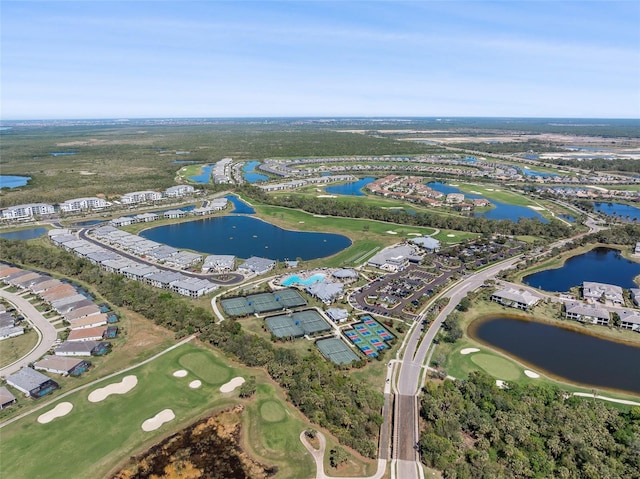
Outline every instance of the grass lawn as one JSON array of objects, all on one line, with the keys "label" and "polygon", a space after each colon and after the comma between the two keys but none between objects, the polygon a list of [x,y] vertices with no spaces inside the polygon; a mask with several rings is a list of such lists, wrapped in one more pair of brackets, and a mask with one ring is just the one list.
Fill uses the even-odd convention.
[{"label": "grass lawn", "polygon": [[22,335],[0,341],[0,367],[3,367],[13,363],[25,355],[36,345],[38,338],[37,333],[33,330],[28,330]]},{"label": "grass lawn", "polygon": [[504,358],[486,353],[475,353],[470,356],[472,362],[491,375],[497,378],[511,381],[519,379],[522,373],[516,365]]},{"label": "grass lawn", "polygon": [[[250,443],[259,460],[267,464],[276,464],[281,469],[277,477],[313,477],[315,469],[298,438],[299,433],[308,426],[300,414],[286,403],[280,391],[264,379],[259,378],[257,392],[253,399],[246,401],[238,400],[237,392],[221,394],[218,387],[229,378],[237,376],[248,377],[256,372],[234,366],[212,350],[193,344],[186,344],[145,365],[64,398],[74,405],[70,413],[47,424],[38,424],[37,417],[43,412],[52,409],[55,404],[2,428],[2,476],[15,478],[54,477],[82,478],[105,477],[122,459],[142,450],[207,413],[242,402],[246,403],[246,428],[243,435]],[[120,381],[125,375],[137,375],[138,383],[130,392],[123,395],[113,395],[98,403],[90,403],[87,398],[92,390]],[[141,423],[165,408],[171,408],[177,417],[153,432],[142,432]],[[182,378],[173,377],[173,371],[186,368],[188,375]],[[202,387],[192,390],[187,384],[196,379],[202,380]],[[60,460],[67,454],[74,460]]]}]

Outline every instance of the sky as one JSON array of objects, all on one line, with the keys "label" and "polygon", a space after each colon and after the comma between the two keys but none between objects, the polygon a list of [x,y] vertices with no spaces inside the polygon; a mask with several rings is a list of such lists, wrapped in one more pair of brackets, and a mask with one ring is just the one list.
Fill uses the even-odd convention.
[{"label": "sky", "polygon": [[445,116],[602,118],[640,118],[640,2],[636,1],[445,1],[242,1],[57,1],[2,0],[0,7],[0,119],[28,119],[192,117],[422,117]]}]

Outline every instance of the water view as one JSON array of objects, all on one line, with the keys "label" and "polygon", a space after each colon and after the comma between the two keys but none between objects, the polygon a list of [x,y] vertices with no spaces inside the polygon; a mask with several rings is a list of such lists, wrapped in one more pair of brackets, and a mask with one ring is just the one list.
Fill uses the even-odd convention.
[{"label": "water view", "polygon": [[628,289],[637,287],[633,279],[640,274],[640,264],[624,258],[619,250],[602,247],[598,247],[588,252],[569,258],[561,268],[541,271],[523,278],[524,284],[544,290],[558,292],[567,292],[573,287],[581,285],[583,281],[591,281],[616,285]]},{"label": "water view", "polygon": [[17,231],[12,232],[0,233],[0,237],[9,240],[28,240],[37,238],[47,233],[47,228],[41,228],[36,228],[28,229]]},{"label": "water view", "polygon": [[620,366],[627,365],[640,364],[640,348],[603,339],[556,326],[504,316],[473,322],[468,331],[472,337],[484,343],[497,348],[529,364],[534,368],[573,382],[591,386],[623,390],[640,394],[640,368]]},{"label": "water view", "polygon": [[260,165],[261,161],[251,161],[246,164],[243,168],[243,177],[246,181],[250,183],[254,183],[264,181],[268,181],[269,177],[256,171],[256,168]]},{"label": "water view", "polygon": [[596,211],[610,216],[615,216],[629,221],[640,220],[640,208],[626,204],[614,203],[594,202],[593,204]]},{"label": "water view", "polygon": [[93,220],[89,220],[73,223],[73,226],[80,227],[84,227],[93,226],[107,221],[109,220],[103,219],[104,220],[95,219]]},{"label": "water view", "polygon": [[[507,219],[516,222],[521,218],[536,218],[543,223],[548,223],[547,219],[537,211],[527,207],[523,206],[509,204],[497,201],[493,199],[489,199],[494,207],[487,211],[474,213],[474,217],[484,217],[488,219],[497,220]],[[466,198],[472,198],[479,199],[484,197],[480,195],[464,193],[458,188],[453,186],[438,182],[430,182],[426,185],[434,190],[444,194],[457,193],[463,193]]]},{"label": "water view", "polygon": [[280,260],[295,259],[310,260],[330,256],[343,250],[351,245],[351,240],[345,236],[327,233],[303,232],[286,230],[249,216],[228,215],[230,216],[216,217],[153,228],[141,232],[140,236],[181,249],[188,249],[208,254],[228,254],[243,258],[257,256]]},{"label": "water view", "polygon": [[524,167],[520,169],[521,173],[526,176],[543,177],[554,177],[559,175],[556,173],[546,172],[542,172],[530,169],[526,167]]},{"label": "water view", "polygon": [[199,183],[203,183],[205,184],[210,182],[211,172],[213,168],[213,165],[203,165],[201,174],[189,177],[190,180]]},{"label": "water view", "polygon": [[4,175],[0,175],[0,188],[10,188],[8,189],[20,187],[27,185],[28,181],[31,180],[31,177],[22,176]]},{"label": "water view", "polygon": [[365,194],[362,190],[365,186],[374,181],[375,181],[375,178],[367,177],[356,181],[338,185],[329,186],[325,188],[325,191],[330,194],[340,195],[359,196],[365,196]]},{"label": "water view", "polygon": [[255,214],[255,210],[249,205],[236,196],[232,195],[229,195],[225,197],[233,204],[234,208],[233,213],[238,214]]}]

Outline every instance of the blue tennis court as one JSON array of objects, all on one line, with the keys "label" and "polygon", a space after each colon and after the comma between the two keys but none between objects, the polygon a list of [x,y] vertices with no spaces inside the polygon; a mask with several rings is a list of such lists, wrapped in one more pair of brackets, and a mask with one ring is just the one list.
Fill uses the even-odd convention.
[{"label": "blue tennis court", "polygon": [[364,316],[361,323],[353,325],[353,329],[345,331],[347,338],[366,355],[372,357],[377,357],[377,352],[389,348],[387,341],[392,341],[395,337],[376,321],[369,316]]}]

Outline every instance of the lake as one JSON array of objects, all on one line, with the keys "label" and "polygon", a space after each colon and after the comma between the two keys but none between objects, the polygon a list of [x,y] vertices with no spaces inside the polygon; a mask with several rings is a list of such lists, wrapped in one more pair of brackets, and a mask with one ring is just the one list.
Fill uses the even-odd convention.
[{"label": "lake", "polygon": [[597,247],[588,252],[569,258],[561,268],[544,270],[524,277],[523,282],[528,285],[547,291],[558,292],[567,292],[573,287],[581,285],[583,281],[591,281],[616,285],[626,289],[639,287],[633,281],[635,276],[640,275],[640,263],[636,263],[623,257],[619,250],[602,247]]},{"label": "lake", "polygon": [[36,228],[28,229],[17,231],[12,232],[0,233],[0,237],[9,240],[28,240],[37,238],[47,233],[47,228],[44,228]]},{"label": "lake", "polygon": [[264,181],[268,181],[269,177],[263,174],[257,173],[256,168],[262,163],[259,161],[249,161],[243,168],[243,177],[246,181],[250,183],[254,183]]},{"label": "lake", "polygon": [[0,188],[10,188],[8,189],[20,187],[27,185],[28,181],[31,180],[31,177],[22,176],[4,175],[0,175]]},{"label": "lake", "polygon": [[594,202],[593,204],[596,211],[611,216],[616,216],[623,219],[634,220],[640,220],[640,208],[626,204],[614,203]]},{"label": "lake", "polygon": [[147,229],[140,233],[142,237],[181,249],[188,249],[209,254],[228,254],[243,258],[257,256],[280,260],[300,258],[305,261],[330,256],[343,250],[351,245],[351,240],[345,236],[327,233],[305,232],[286,230],[261,220],[249,216],[229,215]]},{"label": "lake", "polygon": [[640,348],[599,338],[557,326],[505,316],[498,316],[472,323],[468,331],[472,338],[499,349],[529,365],[534,369],[573,382],[597,388],[608,388],[640,393],[640,367],[631,367],[640,364]]},{"label": "lake", "polygon": [[201,174],[189,177],[190,180],[199,183],[203,183],[205,184],[210,183],[211,172],[213,168],[213,165],[204,165],[202,168],[202,172]]},{"label": "lake", "polygon": [[238,214],[255,214],[255,210],[249,205],[236,196],[232,195],[226,196],[227,200],[233,204],[234,208],[233,213]]},{"label": "lake", "polygon": [[[509,204],[497,201],[487,197],[494,207],[487,211],[474,213],[474,217],[483,217],[494,220],[501,220],[506,219],[517,222],[519,218],[536,218],[543,223],[548,223],[547,219],[537,211],[527,207],[523,206]],[[480,195],[464,193],[459,188],[446,184],[438,182],[430,182],[425,184],[432,189],[444,194],[457,193],[463,193],[466,198],[472,198],[479,199],[484,197]]]},{"label": "lake", "polygon": [[329,186],[325,188],[325,191],[330,194],[340,195],[359,196],[365,196],[365,194],[362,190],[365,186],[374,181],[375,181],[375,178],[368,177],[356,181],[338,185]]}]

